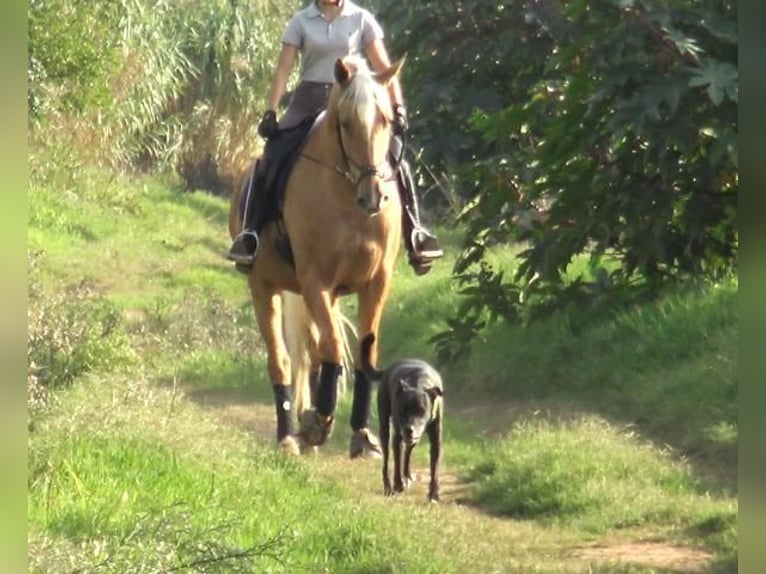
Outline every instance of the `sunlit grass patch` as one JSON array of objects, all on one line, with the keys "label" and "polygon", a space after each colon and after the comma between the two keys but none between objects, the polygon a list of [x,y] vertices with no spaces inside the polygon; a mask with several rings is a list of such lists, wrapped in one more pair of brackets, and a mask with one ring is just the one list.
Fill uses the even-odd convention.
[{"label": "sunlit grass patch", "polygon": [[736,512],[736,504],[711,498],[685,464],[671,455],[640,439],[632,429],[612,426],[600,418],[588,417],[558,424],[543,420],[521,422],[503,439],[485,453],[483,461],[475,465],[470,477],[479,483],[472,498],[483,506],[498,514],[560,525],[566,525],[594,533],[605,533],[611,530],[650,525],[656,528],[688,528],[715,515],[726,524]]},{"label": "sunlit grass patch", "polygon": [[228,571],[244,571],[243,566],[255,567],[259,560],[278,562],[283,559],[290,542],[280,518],[294,518],[295,508],[288,508],[287,491],[300,489],[311,495],[311,481],[303,468],[269,450],[254,449],[249,463],[242,463],[240,476],[218,471],[210,461],[195,461],[179,451],[135,438],[99,438],[83,434],[73,436],[51,448],[34,451],[30,466],[30,518],[35,530],[63,539],[89,542],[77,547],[81,553],[88,552],[89,556],[78,556],[83,564],[108,563],[110,572],[129,571],[139,566],[151,570],[214,559]]}]

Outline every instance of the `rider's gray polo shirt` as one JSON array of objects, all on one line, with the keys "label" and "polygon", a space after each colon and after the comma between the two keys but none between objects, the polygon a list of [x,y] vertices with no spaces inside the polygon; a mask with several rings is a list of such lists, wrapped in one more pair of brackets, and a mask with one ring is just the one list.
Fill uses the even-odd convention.
[{"label": "rider's gray polo shirt", "polygon": [[289,21],[281,42],[296,46],[301,54],[301,80],[315,82],[332,83],[335,60],[348,55],[364,56],[364,47],[374,40],[383,38],[384,34],[381,26],[370,12],[348,0],[344,0],[342,9],[338,16],[330,22],[325,20],[314,2],[299,12]]}]

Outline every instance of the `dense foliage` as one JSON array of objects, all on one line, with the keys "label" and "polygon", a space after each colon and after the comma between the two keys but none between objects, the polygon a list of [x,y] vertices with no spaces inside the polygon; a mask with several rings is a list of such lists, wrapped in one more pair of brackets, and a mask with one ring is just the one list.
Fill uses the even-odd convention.
[{"label": "dense foliage", "polygon": [[43,2],[35,0],[28,5],[29,38],[28,97],[32,143],[74,145],[94,160],[120,168],[172,168],[180,174],[188,187],[217,190],[249,160],[259,143],[254,126],[262,110],[284,22],[297,3],[245,2],[225,0],[180,1],[160,0],[54,0]]},{"label": "dense foliage", "polygon": [[81,111],[89,107],[110,105],[112,101],[109,83],[118,59],[118,40],[112,30],[119,20],[119,10],[115,2],[93,2],[89,0],[55,1],[31,0],[28,5],[28,102],[30,119],[39,119],[53,112],[70,109]]},{"label": "dense foliage", "polygon": [[[410,107],[415,109],[416,138],[425,160],[451,175],[466,206],[460,217],[468,225],[468,240],[455,272],[467,285],[467,300],[453,329],[474,332],[489,315],[513,320],[530,307],[549,310],[565,301],[608,297],[639,285],[652,291],[666,280],[719,272],[737,262],[737,218],[738,170],[737,158],[737,2],[724,0],[659,2],[652,0],[540,0],[524,2],[386,3],[384,14],[394,32],[391,41],[396,52],[410,52],[407,82]],[[514,279],[509,283],[484,260],[485,249],[497,242],[520,242],[525,245]],[[578,277],[564,281],[565,274],[580,254],[591,263]]]}]

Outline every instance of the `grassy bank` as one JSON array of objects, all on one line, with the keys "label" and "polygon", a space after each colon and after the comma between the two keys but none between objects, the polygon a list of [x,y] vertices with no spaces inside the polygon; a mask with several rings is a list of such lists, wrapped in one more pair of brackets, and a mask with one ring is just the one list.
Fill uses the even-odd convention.
[{"label": "grassy bank", "polygon": [[[71,180],[32,184],[29,194],[30,301],[30,351],[38,384],[30,408],[28,504],[30,571],[35,572],[454,572],[728,572],[736,570],[737,334],[736,278],[665,293],[662,299],[613,314],[568,313],[529,326],[495,325],[471,345],[467,359],[446,369],[445,503],[427,506],[423,483],[394,501],[381,496],[378,463],[346,460],[349,430],[340,424],[331,442],[315,457],[287,460],[272,451],[273,409],[264,367],[264,349],[257,335],[244,279],[225,262],[227,202],[203,193],[177,193],[160,180],[126,180],[80,172]],[[405,355],[435,359],[428,340],[442,329],[459,296],[449,273],[459,238],[457,230],[440,230],[449,250],[445,261],[424,278],[415,278],[401,257],[382,329],[382,364]],[[659,560],[649,549],[663,547],[677,551],[678,561]],[[415,469],[427,468],[427,446],[415,450]],[[512,268],[513,251],[500,249],[493,256]],[[591,550],[638,547],[633,556]],[[350,397],[341,399],[339,421],[348,419]]]}]

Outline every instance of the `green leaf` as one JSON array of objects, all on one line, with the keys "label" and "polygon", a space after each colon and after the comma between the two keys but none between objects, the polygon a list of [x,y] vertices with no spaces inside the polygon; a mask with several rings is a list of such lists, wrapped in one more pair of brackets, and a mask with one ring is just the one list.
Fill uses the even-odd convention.
[{"label": "green leaf", "polygon": [[711,58],[704,66],[693,71],[693,76],[689,81],[689,87],[698,87],[707,86],[707,92],[713,104],[717,106],[721,104],[726,96],[734,102],[738,102],[738,71],[735,66],[727,62],[722,62]]},{"label": "green leaf", "polygon": [[664,28],[666,36],[676,47],[681,54],[686,54],[697,55],[703,51],[699,46],[694,38],[688,36],[679,30],[669,26]]}]

